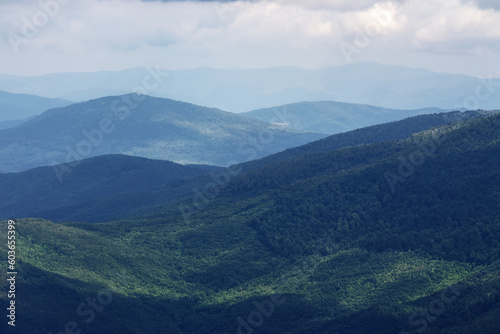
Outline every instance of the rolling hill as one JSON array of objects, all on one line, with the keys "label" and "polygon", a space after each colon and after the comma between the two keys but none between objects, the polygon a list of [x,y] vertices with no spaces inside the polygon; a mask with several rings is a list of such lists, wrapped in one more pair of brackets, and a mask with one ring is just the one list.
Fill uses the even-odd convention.
[{"label": "rolling hill", "polygon": [[367,127],[333,135],[323,139],[300,146],[288,149],[282,152],[276,153],[258,160],[247,162],[242,165],[243,170],[251,170],[269,165],[276,162],[286,160],[308,154],[321,153],[336,150],[343,148],[390,141],[409,138],[414,134],[422,131],[454,123],[487,116],[494,114],[489,112],[468,111],[466,112],[454,111],[454,112],[414,116],[400,121],[396,121]]},{"label": "rolling hill", "polygon": [[[142,192],[176,181],[181,184],[183,179],[189,179],[195,176],[214,172],[215,168],[208,166],[185,166],[166,161],[159,161],[120,155],[107,155],[86,159],[81,161],[64,175],[58,174],[59,169],[65,166],[41,167],[20,173],[0,174],[0,183],[2,191],[0,195],[0,217],[39,217],[38,212],[57,209],[91,201],[98,203],[115,197]],[[112,207],[108,206],[102,211],[110,211]],[[94,206],[93,211],[99,215]],[[139,206],[138,200],[135,205]]]},{"label": "rolling hill", "polygon": [[370,126],[399,120],[418,115],[439,113],[445,111],[437,108],[429,108],[414,110],[395,110],[365,105],[326,101],[318,102],[303,102],[285,105],[271,108],[261,109],[243,113],[242,115],[255,119],[283,126],[292,129],[303,131],[307,131],[332,135]]},{"label": "rolling hill", "polygon": [[[25,94],[14,94],[4,91],[0,91],[0,122],[11,121],[17,121],[26,119],[40,114],[49,109],[67,106],[74,103],[70,101],[56,98],[48,98]],[[3,128],[7,125],[10,127],[13,124],[4,123]]]},{"label": "rolling hill", "polygon": [[270,124],[223,111],[171,100],[131,94],[122,96],[102,98],[61,108],[48,110],[41,115],[14,128],[0,131],[0,173],[28,170],[32,168],[71,162],[94,156],[110,154],[123,154],[154,159],[168,160],[184,164],[204,164],[225,166],[258,158],[325,137],[325,135],[281,129]]},{"label": "rolling hill", "polygon": [[30,119],[26,119],[22,120],[4,121],[0,122],[0,130],[2,130],[12,128],[25,122],[29,120]]},{"label": "rolling hill", "polygon": [[[333,151],[351,146],[356,146],[408,138],[418,132],[461,121],[482,117],[482,113],[470,112],[454,112],[416,116],[404,120],[364,128],[332,136],[259,159],[234,166],[228,170],[209,166],[195,166],[194,174],[185,173],[183,180],[172,182],[164,174],[171,170],[173,163],[151,161],[118,155],[93,158],[76,164],[72,167],[63,164],[52,167],[43,167],[24,172],[0,175],[0,188],[5,190],[0,197],[0,217],[41,217],[55,222],[72,221],[80,221],[94,223],[114,220],[146,213],[166,204],[194,194],[198,191],[205,192],[205,186],[215,181],[222,186],[235,176],[297,157]],[[139,179],[151,180],[142,189],[136,185]],[[134,166],[133,173],[128,172],[129,168],[123,167],[129,162]],[[185,166],[175,165],[177,169],[188,170]],[[205,170],[204,175],[198,175],[201,167]],[[165,171],[159,171],[157,165],[164,166]],[[157,183],[152,178],[155,174],[159,177]],[[121,177],[109,177],[113,172]],[[279,177],[281,183],[290,181]],[[134,176],[127,180],[123,175]],[[82,198],[82,191],[87,195]],[[126,175],[121,169],[127,170]]]},{"label": "rolling hill", "polygon": [[[500,302],[500,210],[498,196],[500,189],[500,120],[499,116],[472,119],[418,133],[406,139],[315,153],[278,162],[236,177],[218,194],[186,218],[176,205],[139,217],[101,224],[56,224],[40,219],[17,220],[19,311],[23,316],[19,329],[27,333],[58,333],[66,328],[79,329],[88,333],[274,333],[339,333],[346,334],[427,333],[461,334],[479,332],[487,334],[498,334]],[[6,252],[6,241],[0,247]]]}]

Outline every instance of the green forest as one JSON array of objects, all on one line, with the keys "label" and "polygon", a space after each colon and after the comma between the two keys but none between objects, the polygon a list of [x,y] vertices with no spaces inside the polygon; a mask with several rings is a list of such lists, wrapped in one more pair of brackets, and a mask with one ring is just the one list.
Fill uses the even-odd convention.
[{"label": "green forest", "polygon": [[[13,331],[2,321],[0,333],[27,333],[234,334],[303,334],[425,333],[462,334],[469,333],[498,334],[500,325],[500,120],[498,116],[459,118],[429,126],[416,133],[404,130],[395,138],[388,132],[378,132],[379,139],[353,137],[364,141],[329,147],[325,138],[320,149],[310,149],[244,165],[245,171],[219,187],[217,192],[196,198],[188,197],[167,202],[137,216],[100,223],[71,222],[57,223],[37,218],[17,219],[18,325]],[[0,285],[2,305],[6,305],[6,285]],[[187,215],[178,209],[183,205],[196,208]],[[196,178],[193,185],[203,187],[205,179]],[[8,253],[4,239],[0,244],[3,255]],[[8,279],[2,271],[1,281]]]}]

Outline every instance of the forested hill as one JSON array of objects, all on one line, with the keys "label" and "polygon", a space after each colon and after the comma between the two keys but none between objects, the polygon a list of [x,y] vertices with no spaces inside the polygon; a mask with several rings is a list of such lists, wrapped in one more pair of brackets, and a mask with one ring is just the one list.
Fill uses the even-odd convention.
[{"label": "forested hill", "polygon": [[[204,186],[214,181],[207,169],[204,176],[188,179],[188,177],[198,175],[202,172],[199,165],[194,170],[168,162],[154,161],[117,155],[109,155],[51,167],[43,167],[20,173],[8,174],[0,178],[0,186],[5,191],[0,197],[0,216],[9,217],[40,217],[57,222],[68,221],[103,222],[136,215],[153,210],[158,206],[194,194],[195,189],[203,190]],[[415,133],[454,122],[482,116],[479,112],[455,112],[417,116],[402,121],[383,124],[333,136],[261,159],[249,162],[234,168],[244,173],[280,161],[306,154],[335,151],[340,148],[407,138]],[[171,182],[179,175],[183,175],[182,180]],[[286,178],[280,177],[281,182],[287,182]],[[258,144],[257,149],[266,145]],[[220,176],[225,183],[226,177]]]},{"label": "forested hill", "polygon": [[253,161],[243,164],[243,170],[249,170],[265,166],[271,163],[288,159],[306,154],[321,152],[328,152],[342,148],[401,139],[407,138],[416,133],[429,129],[471,119],[485,117],[488,113],[473,111],[462,112],[457,111],[442,113],[414,116],[398,121],[375,125],[338,134],[313,142],[297,147],[291,148],[281,152]]},{"label": "forested hill", "polygon": [[301,131],[308,131],[327,134],[331,135],[357,129],[388,122],[401,120],[406,118],[419,115],[445,112],[445,110],[437,108],[428,108],[411,110],[391,109],[378,107],[370,105],[357,104],[331,101],[318,101],[316,102],[302,102],[251,111],[243,113],[242,115],[259,120],[278,124],[282,126]]},{"label": "forested hill", "polygon": [[[123,203],[117,210],[124,211],[131,210],[144,204],[140,200],[142,194],[160,186],[169,184],[180,185],[195,176],[202,175],[223,168],[207,166],[184,166],[169,161],[151,160],[143,158],[120,155],[105,155],[82,160],[68,164],[58,165],[51,167],[41,167],[18,173],[0,174],[0,217],[36,217],[49,218],[58,221],[65,218],[64,213],[70,218],[78,217],[80,221],[93,221],[94,217],[109,217],[113,212],[110,199],[119,198],[123,200],[135,194],[133,203]],[[80,213],[85,207],[87,216]],[[98,203],[103,203],[104,207],[98,207]],[[70,208],[73,215],[69,215]]]},{"label": "forested hill", "polygon": [[[102,224],[57,224],[35,218],[17,221],[19,245],[19,314],[23,314],[22,331],[28,333],[60,333],[69,322],[88,333],[272,333],[385,334],[389,333],[498,334],[500,302],[500,115],[464,121],[418,133],[406,139],[309,154],[278,162],[236,177],[208,197],[198,194],[180,203],[194,210],[181,212],[177,204],[140,217]],[[100,300],[99,312],[82,314],[87,298]]]},{"label": "forested hill", "polygon": [[40,114],[49,109],[71,105],[73,102],[67,100],[44,98],[44,97],[26,94],[15,94],[0,90],[0,108],[1,112],[0,117],[0,124],[5,121],[15,121],[22,120],[39,115]]},{"label": "forested hill", "polygon": [[[242,176],[229,186],[231,196],[268,193],[274,200],[273,210],[267,211],[263,221],[258,218],[253,221],[253,226],[266,235],[265,241],[274,249],[285,254],[301,254],[308,249],[310,241],[333,227],[336,241],[368,246],[380,251],[384,249],[438,251],[433,241],[435,232],[444,238],[442,229],[446,229],[446,235],[460,235],[459,239],[470,238],[474,235],[479,238],[469,242],[467,248],[454,238],[454,245],[443,249],[440,256],[466,261],[490,262],[500,255],[500,249],[490,249],[479,241],[488,239],[492,241],[500,235],[494,236],[493,231],[500,232],[500,226],[495,225],[500,216],[500,201],[496,200],[500,187],[500,116],[494,116],[418,133],[407,140],[367,145],[330,152],[310,154],[275,163]],[[292,234],[294,242],[286,247],[279,241],[292,240]],[[483,217],[489,224],[481,225],[479,217]],[[416,230],[427,231],[428,235],[422,232],[415,234]],[[473,228],[475,232],[471,236],[469,228]],[[299,235],[303,242],[296,242]],[[458,225],[465,230],[457,231]],[[287,225],[291,228],[287,236]],[[485,247],[474,251],[474,247]]]},{"label": "forested hill", "polygon": [[[152,159],[166,160],[184,164],[203,164],[223,166],[255,159],[293,147],[326,137],[325,135],[281,129],[273,125],[220,110],[167,99],[150,97],[145,95],[128,94],[120,96],[110,96],[64,107],[48,110],[41,115],[10,129],[0,130],[0,172],[18,172],[42,166],[67,163],[100,155],[115,154],[123,154]],[[266,143],[269,136],[273,138],[272,142]]]}]

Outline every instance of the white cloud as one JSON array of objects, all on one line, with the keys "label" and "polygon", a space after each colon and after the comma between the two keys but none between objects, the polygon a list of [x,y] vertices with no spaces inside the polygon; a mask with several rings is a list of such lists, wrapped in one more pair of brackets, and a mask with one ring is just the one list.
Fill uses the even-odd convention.
[{"label": "white cloud", "polygon": [[413,30],[413,41],[414,45],[423,50],[427,50],[438,53],[474,54],[476,49],[489,49],[493,52],[497,48],[497,44],[500,39],[500,26],[494,23],[500,21],[500,13],[492,11],[479,9],[479,8],[470,4],[462,4],[458,1],[441,0],[439,1],[433,1],[435,7],[428,6],[419,10],[415,4],[409,6],[408,11],[418,14],[413,17],[414,26],[406,28],[409,35]]},{"label": "white cloud", "polygon": [[[63,0],[42,0],[41,3],[61,1],[56,14],[48,16],[47,24],[39,24],[44,12],[37,1],[22,1],[8,0],[0,3],[0,62],[10,65],[3,68],[6,73],[33,74],[63,71],[85,71],[159,65],[165,68],[178,68],[203,66],[220,67],[261,67],[283,65],[314,67],[345,64],[346,60],[339,47],[342,43],[353,45],[363,39],[360,34],[370,37],[353,57],[354,61],[369,60],[457,72],[464,71],[463,63],[470,63],[465,69],[480,75],[496,64],[499,54],[500,28],[499,24],[500,13],[488,5],[492,0],[409,0],[405,1],[343,0],[276,0],[221,2],[146,2],[138,0]],[[21,37],[26,33],[27,22],[35,26],[37,32],[17,45],[19,52],[15,53],[9,40],[13,33]],[[390,16],[374,17],[374,9]],[[454,69],[453,64],[454,57],[462,57]]]}]

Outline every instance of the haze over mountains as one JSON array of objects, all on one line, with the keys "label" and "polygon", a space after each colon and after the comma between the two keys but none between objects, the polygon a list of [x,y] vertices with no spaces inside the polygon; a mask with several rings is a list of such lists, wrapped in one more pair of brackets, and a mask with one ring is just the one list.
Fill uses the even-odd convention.
[{"label": "haze over mountains", "polygon": [[[495,109],[497,82],[435,74],[431,72],[370,64],[358,64],[319,71],[288,68],[243,71],[202,69],[161,73],[139,68],[120,72],[54,75],[20,80],[17,87],[79,99],[121,92],[139,78],[135,88],[144,89],[156,75],[157,88],[146,93],[160,94],[167,87],[179,98],[210,105],[223,102],[226,106],[279,105],[238,114],[170,99],[134,94],[102,97],[81,103],[36,98],[16,99],[19,112],[37,113],[34,104],[63,103],[17,125],[14,120],[0,125],[0,161],[0,217],[17,219],[17,234],[22,247],[19,273],[21,327],[25,333],[48,332],[65,327],[87,295],[108,291],[116,301],[90,326],[77,322],[89,333],[161,333],[196,334],[262,331],[276,334],[303,333],[387,334],[429,328],[431,333],[466,334],[472,329],[487,334],[498,334],[499,282],[499,137],[500,114],[478,110],[444,112],[439,108],[404,109],[411,105],[447,105],[454,101],[479,101],[483,109]],[[450,294],[461,301],[446,307],[447,313],[434,322],[413,321],[420,310]],[[399,110],[358,103],[319,101],[323,97],[396,105]],[[270,315],[258,326],[248,314]],[[299,279],[297,286],[282,278],[291,276]],[[41,300],[48,290],[57,292]],[[384,74],[378,82],[369,78]]]},{"label": "haze over mountains", "polygon": [[427,108],[415,110],[399,110],[389,109],[365,105],[326,101],[318,102],[303,102],[285,105],[277,107],[261,109],[243,113],[242,115],[255,119],[281,125],[293,129],[303,131],[308,131],[327,134],[334,134],[383,123],[400,120],[408,117],[425,114],[439,113],[445,111],[437,108]]},{"label": "haze over mountains", "polygon": [[407,0],[0,0],[0,14],[0,164],[0,252],[4,261],[0,276],[0,334],[500,334],[500,7],[500,0],[411,1]]},{"label": "haze over mountains", "polygon": [[[484,117],[480,112],[452,112],[411,117],[404,120],[373,126],[335,135],[259,159],[234,166],[227,171],[217,168],[205,166],[182,166],[166,161],[158,161],[120,155],[108,155],[90,158],[74,164],[71,168],[66,165],[50,167],[42,167],[23,172],[0,175],[0,188],[4,190],[0,197],[0,217],[39,217],[58,222],[67,221],[102,222],[127,217],[141,213],[157,210],[158,205],[163,205],[193,195],[193,188],[203,191],[205,186],[215,181],[223,186],[232,177],[252,172],[265,167],[273,170],[273,165],[289,160],[306,158],[311,159],[322,154],[344,148],[409,138],[416,133],[453,123]],[[294,181],[277,175],[275,180],[281,187]]]},{"label": "haze over mountains", "polygon": [[[49,109],[66,106],[72,104],[73,102],[61,99],[53,98],[48,98],[25,94],[14,94],[3,91],[0,91],[0,130],[3,124],[7,125],[7,124],[3,122],[23,120],[40,114]],[[8,125],[10,128],[15,122]]]},{"label": "haze over mountains", "polygon": [[173,99],[234,112],[243,112],[286,104],[307,101],[335,101],[374,105],[380,107],[396,109],[417,109],[431,107],[446,109],[495,109],[500,103],[500,79],[494,78],[480,79],[463,75],[440,74],[427,70],[385,65],[374,63],[355,63],[349,65],[312,70],[294,67],[282,67],[262,69],[218,69],[202,68],[187,70],[164,70],[137,68],[114,72],[74,73],[62,73],[31,77],[27,77],[0,75],[0,88],[15,93],[23,93],[80,101],[98,98],[105,96],[126,94],[139,90],[145,94]]},{"label": "haze over mountains", "polygon": [[184,164],[204,164],[224,166],[251,160],[326,137],[326,135],[284,129],[267,123],[231,113],[171,100],[131,94],[117,97],[108,97],[77,104],[62,108],[51,109],[41,115],[14,128],[0,131],[0,173],[28,170],[35,167],[66,163],[94,156],[108,154],[124,154],[155,159],[168,160]]}]

